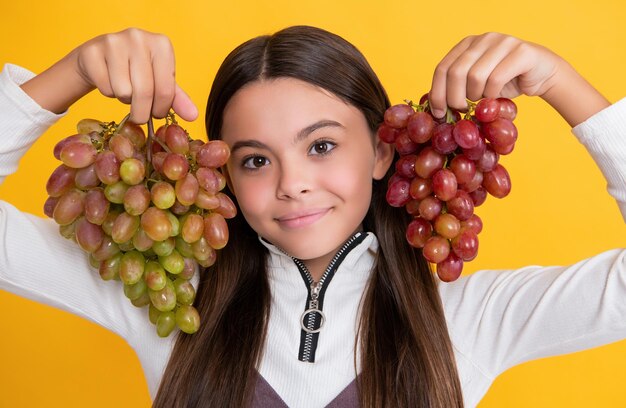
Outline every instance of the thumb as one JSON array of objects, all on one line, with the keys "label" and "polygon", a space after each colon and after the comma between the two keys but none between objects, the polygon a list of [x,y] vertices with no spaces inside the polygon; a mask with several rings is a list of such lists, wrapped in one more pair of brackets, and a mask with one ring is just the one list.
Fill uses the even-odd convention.
[{"label": "thumb", "polygon": [[180,88],[177,83],[175,92],[174,99],[172,103],[172,108],[176,114],[184,120],[190,122],[195,120],[198,116],[198,110],[196,106],[189,96]]}]

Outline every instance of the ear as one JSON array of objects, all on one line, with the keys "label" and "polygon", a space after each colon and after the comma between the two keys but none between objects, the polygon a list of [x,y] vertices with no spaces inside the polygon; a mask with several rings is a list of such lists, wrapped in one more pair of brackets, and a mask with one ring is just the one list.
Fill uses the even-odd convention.
[{"label": "ear", "polygon": [[379,136],[375,134],[375,161],[373,174],[373,178],[377,180],[381,180],[387,172],[393,161],[394,156],[395,152],[395,148],[393,144],[386,143],[380,140]]}]

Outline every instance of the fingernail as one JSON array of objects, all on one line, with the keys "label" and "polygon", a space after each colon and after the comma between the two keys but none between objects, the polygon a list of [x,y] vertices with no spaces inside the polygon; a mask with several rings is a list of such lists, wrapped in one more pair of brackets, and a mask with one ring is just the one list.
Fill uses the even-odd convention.
[{"label": "fingernail", "polygon": [[440,118],[444,116],[444,111],[439,109],[434,109],[432,112],[433,116],[437,117],[435,118]]}]

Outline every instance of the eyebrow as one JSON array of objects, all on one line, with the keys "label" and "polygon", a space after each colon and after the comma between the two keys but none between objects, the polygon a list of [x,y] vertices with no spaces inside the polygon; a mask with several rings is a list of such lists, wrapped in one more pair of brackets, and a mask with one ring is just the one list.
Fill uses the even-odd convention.
[{"label": "eyebrow", "polygon": [[[346,128],[338,122],[331,120],[320,120],[300,130],[294,139],[293,143],[296,144],[305,139],[312,133],[317,130],[324,127],[335,127]],[[269,150],[268,146],[257,140],[249,139],[235,142],[230,150],[232,155],[237,150],[244,147],[248,147],[268,149]]]}]

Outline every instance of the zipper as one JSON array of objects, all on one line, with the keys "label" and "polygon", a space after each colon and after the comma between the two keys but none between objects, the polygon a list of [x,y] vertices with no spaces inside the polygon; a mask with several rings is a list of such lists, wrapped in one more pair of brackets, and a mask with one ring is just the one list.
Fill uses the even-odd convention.
[{"label": "zipper", "polygon": [[338,267],[350,250],[354,248],[365,239],[366,234],[358,232],[345,242],[344,244],[335,255],[323,273],[319,281],[315,282],[311,274],[304,264],[300,259],[292,257],[279,247],[282,252],[291,257],[298,268],[307,286],[308,294],[304,310],[300,317],[301,337],[298,360],[305,362],[314,363],[316,350],[320,332],[325,324],[326,317],[323,311],[323,301],[325,292],[328,284],[333,277]]}]

